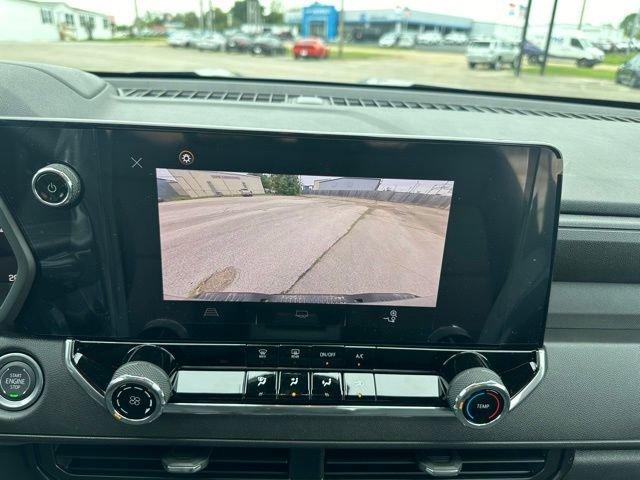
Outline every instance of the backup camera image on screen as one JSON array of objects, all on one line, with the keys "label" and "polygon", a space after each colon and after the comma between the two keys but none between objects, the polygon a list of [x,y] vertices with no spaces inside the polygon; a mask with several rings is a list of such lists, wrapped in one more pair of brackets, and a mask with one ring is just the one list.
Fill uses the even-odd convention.
[{"label": "backup camera image on screen", "polygon": [[453,185],[452,181],[290,175],[210,171],[156,169],[164,300],[259,302],[373,304],[407,306],[435,307],[439,285]]}]

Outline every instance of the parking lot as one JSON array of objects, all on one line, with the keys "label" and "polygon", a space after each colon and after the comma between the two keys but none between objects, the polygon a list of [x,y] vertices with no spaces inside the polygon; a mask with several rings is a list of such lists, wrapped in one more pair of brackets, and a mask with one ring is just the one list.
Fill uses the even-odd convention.
[{"label": "parking lot", "polygon": [[[202,52],[192,49],[169,47],[164,40],[140,41],[69,42],[45,43],[0,43],[0,58],[4,60],[43,62],[101,72],[124,71],[190,71],[209,68],[226,70],[245,77],[290,78],[315,81],[319,80],[355,83],[370,79],[388,79],[409,81],[431,85],[481,90],[618,100],[640,102],[640,90],[617,85],[609,78],[549,74],[543,77],[529,70],[519,78],[515,78],[512,70],[506,68],[501,71],[482,69],[470,70],[461,51],[417,49],[410,50],[382,49],[371,46],[345,46],[345,58],[337,59],[336,47],[332,45],[332,56],[326,60],[294,60],[291,55],[253,57],[249,54]],[[597,65],[596,71],[615,71],[615,65]]]}]

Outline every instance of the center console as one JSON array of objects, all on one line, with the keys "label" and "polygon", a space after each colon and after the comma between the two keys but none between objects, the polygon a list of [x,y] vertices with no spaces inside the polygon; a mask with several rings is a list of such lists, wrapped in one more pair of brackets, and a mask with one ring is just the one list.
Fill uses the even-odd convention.
[{"label": "center console", "polygon": [[[171,414],[455,416],[465,427],[482,428],[496,424],[518,406],[544,377],[546,367],[543,341],[557,224],[562,164],[557,151],[545,146],[398,138],[336,136],[267,132],[7,122],[0,124],[0,137],[9,157],[20,159],[0,178],[8,273],[0,321],[3,334],[65,339],[65,366],[84,391],[121,423],[143,425]],[[35,363],[27,363],[34,380],[46,381]]]}]

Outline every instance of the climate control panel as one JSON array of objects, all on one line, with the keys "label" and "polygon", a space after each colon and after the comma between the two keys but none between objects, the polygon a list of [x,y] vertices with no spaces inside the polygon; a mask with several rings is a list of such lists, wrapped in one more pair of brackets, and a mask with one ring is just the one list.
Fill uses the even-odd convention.
[{"label": "climate control panel", "polygon": [[89,394],[105,406],[115,419],[133,425],[149,423],[164,413],[249,413],[318,414],[348,412],[352,414],[376,414],[384,410],[386,414],[454,416],[468,427],[481,428],[496,424],[533,389],[544,373],[544,351],[472,351],[452,349],[412,349],[372,346],[322,345],[237,345],[207,344],[140,344],[109,342],[89,342],[68,340],[66,349],[68,368]]}]

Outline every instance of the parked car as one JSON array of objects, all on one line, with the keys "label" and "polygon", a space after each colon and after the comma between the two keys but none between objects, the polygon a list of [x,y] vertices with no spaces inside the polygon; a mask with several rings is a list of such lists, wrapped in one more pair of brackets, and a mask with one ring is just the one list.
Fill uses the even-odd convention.
[{"label": "parked car", "polygon": [[378,42],[379,47],[385,48],[389,48],[395,46],[399,39],[399,34],[394,32],[390,32],[381,36]]},{"label": "parked car", "polygon": [[194,33],[187,31],[178,31],[169,35],[167,39],[167,44],[172,47],[189,47],[194,40]]},{"label": "parked car", "polygon": [[321,39],[315,38],[305,38],[295,42],[292,49],[293,55],[295,59],[304,58],[314,58],[323,59],[329,57],[329,48]]},{"label": "parked car", "polygon": [[248,35],[240,33],[236,33],[227,38],[226,50],[232,52],[237,52],[242,53],[250,51],[253,43],[252,39]]},{"label": "parked car", "polygon": [[251,197],[253,196],[253,192],[250,190],[246,188],[243,188],[239,190],[242,197]]},{"label": "parked car", "polygon": [[640,88],[640,53],[620,66],[617,70],[615,78],[615,83],[626,85],[635,88]]},{"label": "parked car", "polygon": [[468,35],[460,32],[451,32],[444,36],[444,43],[450,45],[465,45],[468,43],[469,39]]},{"label": "parked car", "polygon": [[519,51],[517,45],[512,42],[492,39],[494,40],[479,40],[473,41],[467,46],[466,57],[469,67],[472,69],[479,65],[485,65],[499,71],[505,65],[509,65],[513,66],[517,60]]},{"label": "parked car", "polygon": [[416,35],[411,33],[404,33],[399,36],[397,43],[398,48],[411,48],[415,47],[416,43]]},{"label": "parked car", "polygon": [[427,31],[417,35],[416,42],[421,45],[433,46],[442,44],[444,40],[443,36],[440,32],[436,31]]},{"label": "parked car", "polygon": [[218,51],[224,51],[226,47],[227,40],[222,34],[214,32],[206,35],[198,40],[196,44],[197,49],[203,51],[203,50]]},{"label": "parked car", "polygon": [[286,49],[280,39],[272,35],[263,35],[255,38],[252,43],[250,48],[252,55],[281,55],[286,53]]},{"label": "parked car", "polygon": [[529,41],[525,41],[523,48],[523,55],[527,60],[529,64],[533,65],[542,64],[544,57],[544,51],[533,43]]},{"label": "parked car", "polygon": [[594,46],[599,49],[606,53],[608,53],[615,52],[616,48],[616,44],[615,43],[608,40],[599,40],[595,41],[592,41],[593,46]]}]

